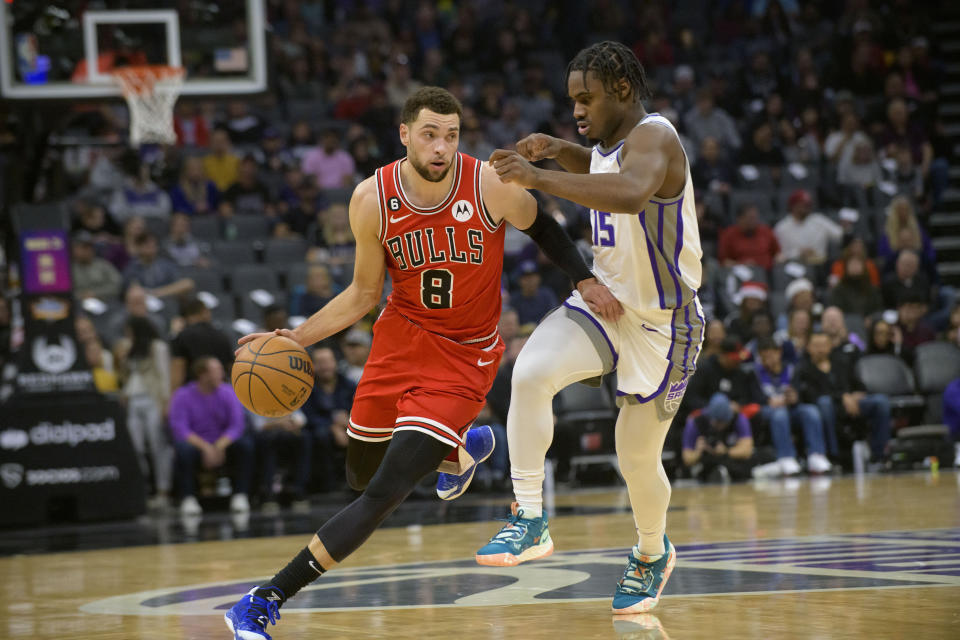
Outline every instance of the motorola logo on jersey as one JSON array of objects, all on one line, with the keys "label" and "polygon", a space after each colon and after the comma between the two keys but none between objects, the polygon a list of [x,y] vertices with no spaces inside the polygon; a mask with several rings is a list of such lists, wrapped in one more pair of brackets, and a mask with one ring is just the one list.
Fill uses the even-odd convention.
[{"label": "motorola logo on jersey", "polygon": [[454,226],[441,227],[429,227],[412,230],[387,239],[384,243],[400,270],[405,270],[449,262],[479,265],[483,264],[484,234],[481,229],[473,228],[467,229],[465,233]]},{"label": "motorola logo on jersey", "polygon": [[474,210],[472,204],[467,200],[459,200],[452,206],[452,214],[455,220],[459,222],[466,222],[473,216]]}]

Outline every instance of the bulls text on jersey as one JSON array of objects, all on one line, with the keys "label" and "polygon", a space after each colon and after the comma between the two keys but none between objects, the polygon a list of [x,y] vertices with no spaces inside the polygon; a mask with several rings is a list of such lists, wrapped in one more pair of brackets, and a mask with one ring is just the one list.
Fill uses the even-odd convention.
[{"label": "bulls text on jersey", "polygon": [[462,237],[458,240],[455,226],[427,227],[416,229],[388,238],[384,243],[400,270],[420,267],[426,264],[434,265],[448,262],[479,265],[483,264],[484,234],[480,228],[466,229],[466,242]]}]

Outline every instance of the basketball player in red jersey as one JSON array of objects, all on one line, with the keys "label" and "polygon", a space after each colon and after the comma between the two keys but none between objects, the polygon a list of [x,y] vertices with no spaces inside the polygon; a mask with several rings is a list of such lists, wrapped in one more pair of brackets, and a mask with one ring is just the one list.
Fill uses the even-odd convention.
[{"label": "basketball player in red jersey", "polygon": [[[462,111],[459,102],[446,90],[427,86],[410,95],[401,114],[400,135],[408,156],[382,168],[356,188],[350,203],[350,220],[357,244],[353,283],[295,330],[277,330],[306,347],[355,323],[380,301],[386,270],[390,272],[394,291],[374,327],[374,342],[357,390],[350,417],[347,474],[349,485],[364,494],[327,521],[299,554],[268,583],[250,590],[224,617],[236,640],[270,640],[265,627],[279,618],[279,607],[291,596],[356,550],[411,492],[417,483],[447,459],[455,461],[465,433],[483,406],[505,346],[498,334],[505,220],[527,233],[569,276],[594,312],[614,322],[622,311],[619,302],[592,275],[571,240],[554,219],[537,210],[536,201],[524,188],[501,182],[490,165],[457,152]],[[252,334],[239,340],[242,345],[264,334]]]}]

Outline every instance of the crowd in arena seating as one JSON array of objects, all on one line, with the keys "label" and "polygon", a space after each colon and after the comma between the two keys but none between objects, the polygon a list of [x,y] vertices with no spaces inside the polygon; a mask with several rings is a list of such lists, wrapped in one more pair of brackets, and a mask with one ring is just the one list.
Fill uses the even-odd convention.
[{"label": "crowd in arena seating", "polygon": [[[250,99],[180,100],[176,108],[177,145],[131,151],[120,145],[75,148],[53,162],[73,214],[74,278],[89,359],[102,389],[126,396],[131,434],[160,496],[178,486],[181,498],[194,495],[193,469],[216,469],[232,458],[256,475],[234,475],[235,508],[244,509],[248,492],[274,511],[281,488],[300,506],[311,492],[341,487],[346,416],[370,343],[371,318],[312,350],[318,384],[303,410],[281,420],[240,417],[222,389],[235,337],[254,329],[283,327],[315,312],[350,282],[354,249],[347,207],[351,187],[403,153],[396,130],[399,108],[412,90],[429,83],[447,87],[465,104],[460,150],[481,158],[535,130],[577,141],[565,90],[564,63],[583,45],[606,36],[629,44],[644,63],[653,95],[646,107],[669,118],[678,128],[690,163],[705,254],[701,300],[709,321],[700,360],[668,444],[681,460],[678,471],[704,480],[826,472],[836,465],[885,467],[894,428],[926,418],[894,406],[864,378],[864,357],[883,356],[913,368],[918,347],[937,340],[960,347],[960,311],[954,290],[941,282],[926,222],[944,194],[949,152],[936,143],[939,54],[925,37],[928,13],[914,3],[814,2],[783,0],[701,3],[657,1],[605,3],[602,11],[581,3],[442,3],[424,2],[356,3],[270,3],[272,84],[268,97]],[[501,331],[509,349],[481,419],[495,423],[500,437],[487,484],[502,486],[507,471],[504,430],[512,363],[534,325],[570,291],[570,283],[519,233],[509,232]],[[542,208],[559,218],[589,256],[589,216],[580,206],[536,193]],[[106,105],[82,118],[96,135],[120,140],[123,118]],[[222,426],[192,429],[188,415],[223,395]],[[944,395],[942,414],[960,440],[960,385],[954,383]],[[0,302],[0,339],[10,333],[9,303]]]}]

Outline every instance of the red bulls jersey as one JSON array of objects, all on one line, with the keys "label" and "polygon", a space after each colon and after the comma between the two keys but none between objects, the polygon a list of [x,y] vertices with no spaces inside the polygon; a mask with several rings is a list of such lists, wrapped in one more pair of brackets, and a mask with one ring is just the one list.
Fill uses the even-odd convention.
[{"label": "red bulls jersey", "polygon": [[416,207],[405,197],[400,177],[400,166],[408,160],[401,159],[376,171],[380,216],[380,240],[384,247],[387,267],[393,282],[393,291],[388,301],[406,318],[425,329],[461,343],[489,342],[496,334],[501,307],[501,278],[503,263],[504,235],[503,224],[495,225],[483,203],[480,184],[481,162],[459,152],[450,170],[454,175],[450,192],[438,205],[426,208]]}]

